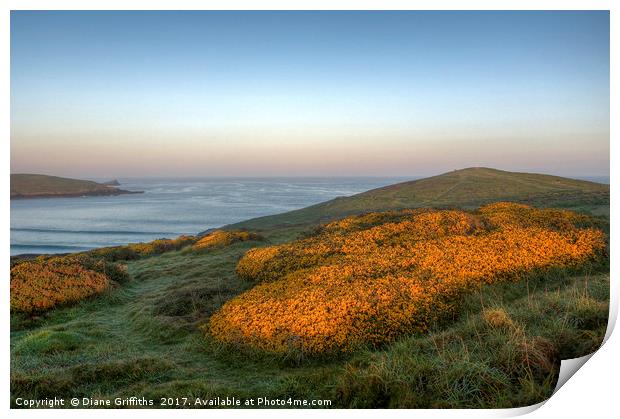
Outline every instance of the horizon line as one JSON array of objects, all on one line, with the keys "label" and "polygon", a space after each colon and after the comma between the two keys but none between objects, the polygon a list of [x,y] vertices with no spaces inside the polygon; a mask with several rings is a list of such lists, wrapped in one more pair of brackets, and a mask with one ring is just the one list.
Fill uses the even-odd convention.
[{"label": "horizon line", "polygon": [[455,169],[427,174],[319,174],[268,174],[242,175],[228,174],[220,175],[216,174],[178,175],[123,175],[101,176],[81,175],[78,177],[63,175],[43,173],[21,172],[11,172],[10,175],[39,175],[81,180],[98,179],[114,180],[123,179],[190,179],[213,178],[231,178],[246,179],[269,178],[373,178],[422,178],[438,176],[443,174],[470,169],[487,169],[507,172],[512,173],[520,173],[537,174],[554,176],[572,178],[586,177],[597,178],[610,178],[611,172],[604,174],[600,173],[596,174],[586,173],[560,174],[556,172],[547,172],[497,169],[496,168],[480,166],[472,166],[459,169]]}]

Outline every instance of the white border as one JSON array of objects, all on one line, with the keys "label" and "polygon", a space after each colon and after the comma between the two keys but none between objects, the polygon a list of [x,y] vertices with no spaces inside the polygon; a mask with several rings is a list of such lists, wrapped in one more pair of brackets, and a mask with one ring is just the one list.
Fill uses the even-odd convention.
[{"label": "white border", "polygon": [[[2,11],[0,18],[0,76],[2,91],[0,98],[0,126],[3,132],[0,156],[4,172],[0,193],[3,198],[1,210],[4,223],[1,260],[5,285],[2,289],[3,308],[1,314],[5,328],[2,334],[4,357],[1,373],[0,401],[3,412],[9,409],[9,294],[8,283],[9,261],[10,209],[8,172],[10,167],[10,71],[9,48],[10,10],[142,10],[279,10],[380,10],[488,10],[611,10],[611,115],[620,115],[618,99],[618,77],[620,73],[618,46],[620,2],[608,0],[568,0],[564,1],[544,0],[478,0],[474,1],[456,0],[415,1],[409,0],[263,0],[232,0],[224,1],[176,0],[3,0],[0,4]],[[617,412],[618,399],[616,387],[620,370],[617,356],[620,352],[620,339],[615,332],[575,376],[539,409],[531,413],[531,417],[543,418],[562,417],[608,417]],[[502,410],[402,410],[379,411],[330,410],[317,411],[295,410],[295,416],[308,417],[319,414],[329,416],[388,415],[396,417],[447,417],[470,418],[514,416],[534,410],[533,408]],[[292,412],[285,410],[234,411],[216,410],[203,411],[185,410],[181,414],[194,417],[252,416],[266,418],[289,416]],[[10,414],[16,417],[77,418],[83,416],[84,411],[72,410],[11,410]],[[90,410],[86,414],[91,417],[123,416],[168,417],[173,412],[151,409],[141,411],[131,410],[118,411]],[[611,118],[610,161],[617,160],[618,121]],[[610,323],[615,323],[618,310],[618,280],[612,280]],[[616,167],[611,165],[611,184],[615,185],[618,178]],[[614,221],[617,201],[612,194],[611,209]],[[617,237],[616,223],[611,223],[612,238]],[[611,277],[616,278],[618,271],[612,263]],[[615,241],[612,240],[611,253],[615,254]]]},{"label": "white border", "polygon": [[3,5],[6,9],[25,10],[151,10],[311,10],[609,10],[613,9],[614,0],[473,0],[469,1],[457,0],[340,0],[175,0],[36,0],[4,0]]}]

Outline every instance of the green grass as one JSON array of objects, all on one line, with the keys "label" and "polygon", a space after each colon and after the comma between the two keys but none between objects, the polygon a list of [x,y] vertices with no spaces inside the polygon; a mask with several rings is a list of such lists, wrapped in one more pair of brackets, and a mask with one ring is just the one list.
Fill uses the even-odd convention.
[{"label": "green grass", "polygon": [[536,206],[569,208],[599,216],[609,217],[609,185],[539,174],[509,172],[485,168],[468,168],[414,181],[406,182],[372,190],[348,197],[342,197],[298,210],[276,215],[257,218],[234,224],[228,227],[234,229],[242,228],[260,230],[284,227],[315,224],[354,214],[392,209],[427,207],[449,207],[453,206],[471,209],[487,203],[505,200],[520,202]]},{"label": "green grass", "polygon": [[[251,220],[234,226],[260,230],[267,240],[263,242],[241,242],[208,252],[176,251],[127,263],[133,280],[102,295],[34,318],[16,314],[11,315],[11,399],[57,397],[147,397],[158,403],[160,397],[209,397],[329,399],[334,407],[515,407],[537,403],[550,396],[555,386],[560,360],[585,355],[598,348],[606,331],[609,296],[609,269],[606,263],[576,271],[560,271],[536,274],[519,282],[486,286],[464,298],[458,315],[433,326],[430,334],[406,336],[391,344],[336,357],[304,358],[295,353],[277,356],[225,347],[205,337],[198,328],[227,300],[253,286],[235,275],[236,262],[249,248],[287,242],[304,234],[320,221],[350,213],[407,206],[438,205],[468,206],[485,199],[508,199],[503,188],[522,201],[541,206],[559,206],[599,215],[603,228],[608,231],[609,186],[538,175],[512,174],[485,169],[471,169],[421,181],[406,183],[280,215]],[[489,322],[489,312],[496,314],[501,321]]]},{"label": "green grass", "polygon": [[[558,272],[524,282],[485,287],[466,299],[460,316],[439,325],[428,336],[409,336],[383,348],[362,350],[352,355],[331,359],[304,359],[241,353],[204,338],[197,327],[227,300],[251,286],[234,275],[235,262],[248,249],[258,243],[239,243],[207,253],[175,252],[130,263],[129,268],[134,280],[127,285],[74,306],[58,309],[34,320],[13,315],[11,338],[11,397],[100,397],[107,398],[141,396],[157,400],[161,397],[269,397],[318,398],[332,400],[335,407],[476,407],[517,406],[539,402],[551,394],[561,358],[584,355],[597,348],[604,335],[607,318],[609,276],[604,274],[571,276]],[[485,325],[480,313],[487,307],[502,307],[514,322],[516,330],[496,330]],[[523,352],[531,344],[532,362],[523,364]]]},{"label": "green grass", "polygon": [[[600,346],[606,330],[608,306],[608,276],[603,275],[568,277],[557,275],[550,278],[541,278],[528,284],[506,284],[495,287],[486,287],[479,293],[470,295],[457,322],[445,328],[438,327],[430,336],[405,338],[384,351],[364,353],[351,360],[337,390],[344,404],[353,407],[479,408],[513,407],[531,405],[550,397],[556,383],[560,360],[582,356],[592,352]],[[507,314],[508,323],[500,326],[487,323],[481,313],[485,310],[497,310]]]}]

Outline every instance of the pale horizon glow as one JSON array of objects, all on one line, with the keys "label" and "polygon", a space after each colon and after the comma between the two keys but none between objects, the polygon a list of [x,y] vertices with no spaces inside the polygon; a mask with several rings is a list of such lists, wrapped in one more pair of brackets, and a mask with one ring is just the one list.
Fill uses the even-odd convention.
[{"label": "pale horizon glow", "polygon": [[474,166],[572,176],[609,176],[609,13],[605,11],[477,12],[114,12],[12,11],[11,16],[11,173],[39,173],[80,178],[240,176],[424,176]]}]

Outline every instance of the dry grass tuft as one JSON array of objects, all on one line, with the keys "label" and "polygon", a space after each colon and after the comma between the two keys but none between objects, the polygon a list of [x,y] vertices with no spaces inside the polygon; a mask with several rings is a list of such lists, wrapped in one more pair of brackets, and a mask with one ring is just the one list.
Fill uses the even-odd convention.
[{"label": "dry grass tuft", "polygon": [[515,327],[515,324],[507,312],[502,308],[495,308],[491,309],[484,309],[482,313],[483,318],[485,323],[490,327],[496,329],[511,329]]}]

